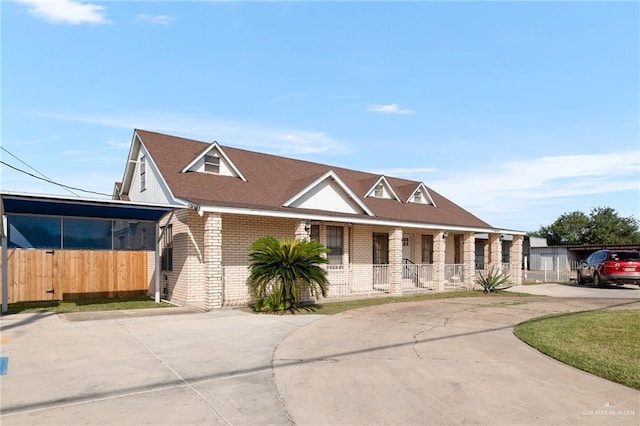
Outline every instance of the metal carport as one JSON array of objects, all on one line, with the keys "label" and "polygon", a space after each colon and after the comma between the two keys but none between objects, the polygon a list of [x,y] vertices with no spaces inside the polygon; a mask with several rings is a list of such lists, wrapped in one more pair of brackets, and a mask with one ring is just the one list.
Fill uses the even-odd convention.
[{"label": "metal carport", "polygon": [[12,192],[0,192],[0,212],[2,216],[2,226],[0,230],[2,239],[2,313],[6,312],[8,308],[8,261],[7,257],[8,249],[7,214],[23,214],[60,217],[89,218],[138,220],[155,221],[155,302],[160,303],[159,279],[160,271],[159,252],[158,248],[161,235],[158,220],[175,209],[185,208],[184,206],[151,204],[147,203],[135,203],[127,201],[67,197],[52,195],[31,194]]}]

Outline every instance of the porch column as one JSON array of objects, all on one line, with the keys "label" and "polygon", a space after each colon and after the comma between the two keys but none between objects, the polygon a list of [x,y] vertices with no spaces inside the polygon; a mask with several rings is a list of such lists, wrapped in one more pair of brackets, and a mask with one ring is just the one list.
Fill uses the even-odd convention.
[{"label": "porch column", "polygon": [[219,214],[207,213],[205,218],[204,227],[204,252],[205,274],[205,310],[210,310],[214,308],[221,308],[223,303],[223,282],[222,259],[222,219]]},{"label": "porch column", "polygon": [[402,237],[403,233],[401,228],[394,228],[392,232],[389,235],[389,247],[390,289],[390,293],[394,295],[402,295]]},{"label": "porch column", "polygon": [[309,240],[310,232],[310,225],[309,221],[305,220],[300,220],[297,225],[295,231],[295,239],[300,240]]},{"label": "porch column", "polygon": [[523,245],[524,237],[521,235],[513,235],[513,238],[509,253],[510,257],[510,261],[511,277],[512,282],[517,285],[522,284],[522,267],[523,249]]},{"label": "porch column", "polygon": [[446,239],[444,231],[440,231],[434,234],[433,247],[433,277],[436,283],[437,289],[439,291],[444,291],[445,273],[445,269]]},{"label": "porch column", "polygon": [[475,284],[475,234],[472,232],[468,232],[463,234],[463,254],[464,282],[467,288],[473,288]]},{"label": "porch column", "polygon": [[492,268],[499,273],[502,271],[502,241],[500,238],[500,234],[493,234],[489,233],[489,249],[490,253],[489,266],[490,270]]}]

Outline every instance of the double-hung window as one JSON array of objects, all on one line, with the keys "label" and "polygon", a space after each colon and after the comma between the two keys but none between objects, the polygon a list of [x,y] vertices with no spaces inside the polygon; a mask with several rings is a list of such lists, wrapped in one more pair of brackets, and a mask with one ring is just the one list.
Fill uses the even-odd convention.
[{"label": "double-hung window", "polygon": [[327,257],[329,264],[342,264],[343,262],[344,245],[343,242],[343,227],[337,226],[327,226],[326,230],[327,244],[326,243],[327,248],[331,250]]},{"label": "double-hung window", "polygon": [[219,173],[220,171],[220,159],[218,156],[214,155],[205,155],[204,160],[204,168],[205,172],[214,173]]},{"label": "double-hung window", "polygon": [[173,237],[172,226],[173,225],[169,224],[164,227],[163,232],[162,246],[161,257],[161,270],[166,271],[173,271]]}]

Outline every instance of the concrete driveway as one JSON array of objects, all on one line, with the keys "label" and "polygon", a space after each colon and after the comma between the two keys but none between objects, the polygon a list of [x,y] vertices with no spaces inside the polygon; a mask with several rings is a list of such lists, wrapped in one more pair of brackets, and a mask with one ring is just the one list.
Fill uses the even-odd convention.
[{"label": "concrete driveway", "polygon": [[[228,424],[283,425],[291,423],[281,401],[273,380],[272,362],[273,352],[282,339],[293,331],[320,318],[316,316],[259,316],[234,310],[225,310],[208,313],[189,313],[158,315],[163,310],[154,310],[153,316],[131,317],[132,313],[69,314],[61,318],[55,315],[14,315],[2,317],[2,355],[9,357],[7,374],[0,377],[2,425],[152,425],[219,425]],[[103,319],[88,321],[93,316]]]},{"label": "concrete driveway", "polygon": [[574,282],[569,283],[555,283],[527,285],[521,285],[512,287],[508,290],[538,295],[566,298],[604,298],[627,299],[640,299],[640,287],[636,285],[612,286],[608,286],[600,288],[589,285],[579,285]]},{"label": "concrete driveway", "polygon": [[640,393],[555,362],[520,342],[511,334],[513,324],[545,313],[610,307],[640,309],[639,300],[598,299],[566,299],[535,297],[450,299],[388,305],[350,311],[336,316],[260,316],[233,310],[198,313],[167,311],[53,315],[14,315],[2,317],[2,355],[9,358],[7,375],[0,376],[1,425],[144,424],[190,425],[203,424],[262,425],[385,424],[639,424]]},{"label": "concrete driveway", "polygon": [[274,362],[277,387],[294,422],[299,425],[456,425],[463,424],[486,425],[640,425],[640,392],[585,373],[547,357],[519,341],[512,333],[513,326],[526,319],[554,312],[607,308],[640,309],[640,300],[598,299],[520,298],[484,298],[480,297],[391,304],[350,311],[310,324],[287,337],[277,349]]}]

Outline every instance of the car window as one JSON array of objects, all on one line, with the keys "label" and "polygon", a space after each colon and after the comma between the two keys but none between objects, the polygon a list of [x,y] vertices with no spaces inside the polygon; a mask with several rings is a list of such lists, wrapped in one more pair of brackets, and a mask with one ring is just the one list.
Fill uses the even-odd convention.
[{"label": "car window", "polygon": [[599,263],[604,261],[607,257],[608,253],[606,252],[600,252],[595,260],[595,263]]},{"label": "car window", "polygon": [[640,252],[614,252],[612,253],[611,254],[611,260],[618,261],[635,261],[640,260]]}]

